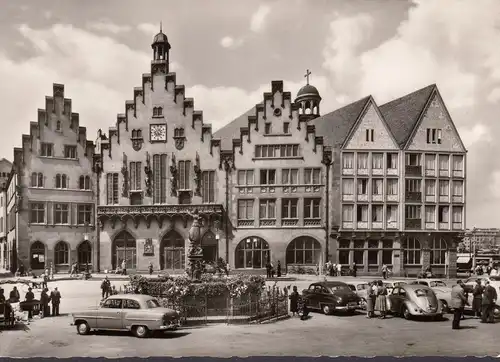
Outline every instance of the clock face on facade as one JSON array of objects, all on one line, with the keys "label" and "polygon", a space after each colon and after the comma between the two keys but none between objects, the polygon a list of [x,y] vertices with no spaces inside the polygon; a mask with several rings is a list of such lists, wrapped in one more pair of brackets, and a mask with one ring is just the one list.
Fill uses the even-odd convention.
[{"label": "clock face on facade", "polygon": [[166,141],[167,137],[167,132],[166,125],[164,124],[158,124],[156,125],[150,125],[150,137],[151,141]]}]

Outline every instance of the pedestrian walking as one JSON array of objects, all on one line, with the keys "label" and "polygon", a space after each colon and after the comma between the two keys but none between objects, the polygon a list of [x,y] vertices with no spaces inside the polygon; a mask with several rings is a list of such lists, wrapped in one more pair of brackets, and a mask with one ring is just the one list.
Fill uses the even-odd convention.
[{"label": "pedestrian walking", "polygon": [[50,296],[50,300],[52,304],[52,316],[59,316],[59,311],[60,305],[61,295],[57,287],[56,286],[52,292],[51,292]]},{"label": "pedestrian walking", "polygon": [[50,264],[49,271],[49,280],[54,280],[54,269],[52,261]]},{"label": "pedestrian walking", "polygon": [[457,280],[457,285],[452,286],[451,295],[450,307],[454,309],[454,313],[452,325],[452,329],[460,329],[460,321],[462,317],[465,305],[468,304],[467,301],[464,290],[464,284],[461,280]]},{"label": "pedestrian walking", "polygon": [[41,318],[44,318],[50,316],[50,310],[49,306],[50,298],[47,292],[48,292],[48,288],[44,288],[41,293],[40,301],[41,311]]},{"label": "pedestrian walking", "polygon": [[367,293],[366,306],[367,315],[365,316],[368,318],[372,318],[374,315],[374,306],[376,298],[375,291],[373,287],[373,282],[369,282],[368,285]]},{"label": "pedestrian walking", "polygon": [[125,259],[123,261],[122,259],[121,267],[123,276],[124,275],[126,275],[126,263]]},{"label": "pedestrian walking", "polygon": [[385,319],[387,311],[387,302],[386,298],[387,294],[387,290],[384,286],[382,281],[380,279],[377,283],[377,295],[375,303],[375,310],[379,312],[380,312],[380,317],[381,319]]},{"label": "pedestrian walking", "polygon": [[481,281],[482,280],[478,279],[476,280],[476,284],[474,287],[472,292],[473,296],[472,310],[476,318],[481,318],[482,306],[483,293],[484,289],[482,285],[481,286]]},{"label": "pedestrian walking", "polygon": [[316,276],[319,276],[320,272],[320,269],[318,264],[316,264],[316,269],[315,270]]},{"label": "pedestrian walking", "polygon": [[46,271],[47,272],[42,275],[43,280],[42,283],[42,288],[46,288],[48,287],[49,273],[47,268]]},{"label": "pedestrian walking", "polygon": [[352,275],[353,277],[357,277],[357,266],[355,262],[353,262],[352,267]]},{"label": "pedestrian walking", "polygon": [[108,276],[106,276],[104,280],[103,280],[101,284],[102,296],[102,300],[103,300],[109,296],[111,289],[111,285]]},{"label": "pedestrian walking", "polygon": [[277,277],[280,278],[281,276],[281,265],[280,260],[278,260],[277,265]]},{"label": "pedestrian walking", "polygon": [[338,264],[337,265],[337,275],[335,276],[341,276],[342,269],[342,265],[340,263]]},{"label": "pedestrian walking", "polygon": [[275,271],[273,263],[271,262],[270,266],[270,270],[271,278],[274,278]]},{"label": "pedestrian walking", "polygon": [[33,307],[32,303],[35,298],[34,294],[31,287],[30,288],[29,286],[28,291],[25,296],[25,301],[29,303],[27,303],[28,316],[28,320],[32,319],[33,315]]},{"label": "pedestrian walking", "polygon": [[495,289],[491,286],[489,281],[485,281],[485,286],[483,291],[482,300],[481,323],[494,323],[494,315],[493,311],[495,307],[497,298],[497,293]]},{"label": "pedestrian walking", "polygon": [[387,265],[385,264],[383,264],[381,269],[383,278],[385,280],[387,279],[388,269]]},{"label": "pedestrian walking", "polygon": [[298,311],[298,304],[299,294],[297,290],[297,286],[293,286],[293,290],[289,297],[290,301],[290,311],[292,312],[292,316],[295,316]]},{"label": "pedestrian walking", "polygon": [[151,261],[149,264],[149,275],[152,275],[153,271],[153,264]]},{"label": "pedestrian walking", "polygon": [[271,264],[272,263],[268,262],[266,264],[266,276],[267,278],[271,278]]},{"label": "pedestrian walking", "polygon": [[330,274],[332,277],[336,276],[337,266],[336,264],[332,262],[330,268]]}]

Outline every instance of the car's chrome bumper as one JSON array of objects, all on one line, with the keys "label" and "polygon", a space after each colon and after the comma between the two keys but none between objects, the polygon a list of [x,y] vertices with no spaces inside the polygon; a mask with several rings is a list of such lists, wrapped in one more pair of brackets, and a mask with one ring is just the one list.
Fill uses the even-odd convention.
[{"label": "car's chrome bumper", "polygon": [[359,308],[361,306],[358,304],[352,304],[354,305],[337,306],[335,306],[335,310],[354,310]]},{"label": "car's chrome bumper", "polygon": [[171,330],[175,330],[181,327],[179,322],[174,322],[172,323],[168,323],[170,324],[160,326],[160,330],[166,331]]}]

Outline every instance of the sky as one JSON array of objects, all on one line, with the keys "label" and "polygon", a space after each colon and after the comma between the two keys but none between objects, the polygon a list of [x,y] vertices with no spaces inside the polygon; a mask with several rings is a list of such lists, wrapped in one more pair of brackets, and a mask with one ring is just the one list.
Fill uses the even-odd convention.
[{"label": "sky", "polygon": [[29,134],[29,121],[36,121],[38,108],[44,108],[45,95],[52,95],[52,83],[64,83],[66,98],[71,98],[73,111],[79,113],[81,125],[87,127],[88,138],[95,140],[97,129],[106,130],[116,122],[116,113],[124,113],[125,101],[133,98],[133,87],[141,85],[141,74],[150,72],[152,36],[158,33],[160,21],[171,45],[171,69],[177,73],[177,84],[186,84],[186,97],[193,97],[196,109],[204,111],[204,120],[216,130],[262,100],[262,93],[270,90],[271,80],[283,80],[285,88],[294,95],[304,83],[306,68],[312,71],[310,82],[319,89],[323,99],[321,109],[323,114],[370,94],[379,105],[433,83],[437,84],[468,151],[467,188],[467,227],[500,227],[496,211],[500,206],[500,144],[495,141],[500,127],[500,0],[295,0],[140,0],[87,0],[0,0],[0,93],[1,117],[0,156],[12,160],[14,147],[21,147],[21,134]]}]

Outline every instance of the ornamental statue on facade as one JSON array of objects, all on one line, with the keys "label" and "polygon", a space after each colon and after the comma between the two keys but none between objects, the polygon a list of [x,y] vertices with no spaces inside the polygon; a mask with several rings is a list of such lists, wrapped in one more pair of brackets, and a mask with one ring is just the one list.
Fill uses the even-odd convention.
[{"label": "ornamental statue on facade", "polygon": [[146,177],[145,176],[146,191],[146,195],[149,197],[153,196],[152,195],[152,170],[151,165],[150,156],[149,152],[146,152],[146,165],[144,169]]},{"label": "ornamental statue on facade", "polygon": [[192,216],[193,220],[191,227],[189,231],[189,238],[190,244],[188,250],[188,272],[192,280],[199,280],[201,276],[203,268],[202,262],[203,258],[203,250],[200,244],[201,235],[199,217],[197,208],[195,209]]},{"label": "ornamental statue on facade", "polygon": [[173,196],[177,196],[178,173],[176,164],[176,160],[175,155],[172,155],[171,161],[170,172],[171,175],[170,180],[171,195]]},{"label": "ornamental statue on facade", "polygon": [[194,168],[194,179],[195,191],[195,195],[200,196],[201,196],[201,175],[200,160],[198,152],[196,152],[196,156]]},{"label": "ornamental statue on facade", "polygon": [[121,170],[122,175],[123,179],[122,188],[122,197],[128,198],[129,196],[129,189],[128,185],[129,179],[129,173],[127,165],[127,157],[125,153],[123,153],[123,162]]}]

